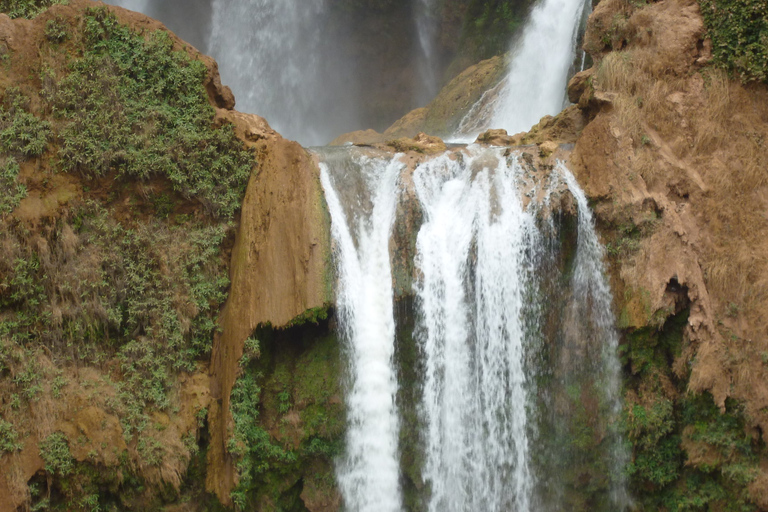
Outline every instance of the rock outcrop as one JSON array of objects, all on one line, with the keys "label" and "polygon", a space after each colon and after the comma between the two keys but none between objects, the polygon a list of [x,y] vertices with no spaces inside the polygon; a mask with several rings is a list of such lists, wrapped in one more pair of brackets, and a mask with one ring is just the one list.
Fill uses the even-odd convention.
[{"label": "rock outcrop", "polygon": [[326,210],[317,166],[308,152],[297,143],[282,138],[260,117],[221,109],[217,114],[217,122],[232,122],[239,137],[255,150],[258,161],[258,169],[249,182],[243,204],[230,267],[231,288],[227,302],[220,319],[221,333],[215,338],[210,369],[212,382],[211,395],[213,400],[209,416],[211,436],[207,485],[225,505],[231,503],[229,494],[236,483],[233,461],[227,452],[226,445],[232,422],[229,406],[230,393],[237,377],[244,342],[259,325],[267,325],[280,329],[307,310],[326,306],[331,302],[330,261],[330,221]]}]

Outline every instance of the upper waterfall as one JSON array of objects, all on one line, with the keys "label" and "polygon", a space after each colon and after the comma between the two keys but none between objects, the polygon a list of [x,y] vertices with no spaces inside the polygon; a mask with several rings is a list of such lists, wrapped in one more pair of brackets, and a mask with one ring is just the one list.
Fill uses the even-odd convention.
[{"label": "upper waterfall", "polygon": [[223,81],[230,85],[238,101],[238,109],[265,117],[277,131],[308,146],[327,143],[329,134],[353,123],[352,118],[355,114],[355,96],[344,76],[343,67],[331,54],[329,36],[325,30],[326,0],[238,0],[213,0],[213,17],[209,51],[218,61]]},{"label": "upper waterfall", "polygon": [[456,139],[467,141],[473,140],[482,131],[488,128],[501,128],[512,134],[528,130],[544,116],[557,114],[566,105],[566,85],[576,54],[576,46],[579,29],[586,10],[591,9],[591,4],[585,0],[541,0],[533,9],[520,37],[515,41],[511,50],[511,62],[506,77],[497,87],[487,93],[474,105],[461,122]]}]

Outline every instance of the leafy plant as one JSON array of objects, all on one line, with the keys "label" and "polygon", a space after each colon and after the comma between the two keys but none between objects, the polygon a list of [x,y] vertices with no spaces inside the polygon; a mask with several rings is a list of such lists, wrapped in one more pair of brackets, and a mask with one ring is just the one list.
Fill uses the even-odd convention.
[{"label": "leafy plant", "polygon": [[22,449],[22,444],[18,442],[18,434],[12,424],[4,420],[0,420],[0,455],[4,452],[13,452]]},{"label": "leafy plant", "polygon": [[18,181],[18,176],[20,169],[17,161],[13,158],[7,158],[4,163],[0,164],[0,217],[4,216],[12,212],[18,205],[22,199],[26,197],[27,193],[26,187]]},{"label": "leafy plant", "polygon": [[68,0],[0,0],[0,12],[6,13],[10,18],[33,18],[50,7],[51,5],[68,3]]},{"label": "leafy plant", "polygon": [[71,473],[74,467],[74,460],[71,454],[67,439],[62,432],[54,432],[40,442],[39,449],[40,456],[45,463],[45,470],[50,474],[56,474],[60,476],[65,476]]},{"label": "leafy plant", "polygon": [[0,152],[17,156],[29,157],[41,155],[46,148],[51,132],[50,123],[42,120],[27,111],[28,101],[17,88],[9,88],[5,93],[5,99],[0,109]]},{"label": "leafy plant", "polygon": [[61,43],[67,39],[68,35],[67,26],[61,18],[57,16],[56,18],[47,21],[45,31],[45,35],[49,42],[56,44]]},{"label": "leafy plant", "polygon": [[181,51],[174,51],[172,38],[164,31],[154,31],[147,39],[118,23],[114,15],[105,8],[86,9],[82,39],[85,53],[69,65],[69,74],[59,81],[49,80],[45,92],[55,115],[64,123],[59,133],[63,143],[59,153],[59,166],[66,171],[79,173],[87,177],[98,177],[115,170],[118,176],[144,180],[154,176],[165,176],[176,191],[189,198],[198,199],[214,216],[229,217],[238,209],[254,163],[253,156],[236,137],[231,125],[212,128],[214,112],[209,103],[203,84],[207,71],[204,65]]},{"label": "leafy plant", "polygon": [[702,14],[710,37],[712,41],[714,59],[717,64],[739,77],[743,82],[768,80],[768,6],[764,0],[699,0]]}]

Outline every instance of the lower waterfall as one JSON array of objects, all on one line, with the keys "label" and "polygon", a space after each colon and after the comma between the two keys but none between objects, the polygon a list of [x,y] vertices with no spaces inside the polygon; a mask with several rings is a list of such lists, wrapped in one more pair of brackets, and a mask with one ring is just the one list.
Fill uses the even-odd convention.
[{"label": "lower waterfall", "polygon": [[425,359],[423,412],[426,423],[426,461],[423,475],[431,487],[429,511],[509,510],[528,511],[531,487],[528,459],[526,371],[524,367],[525,317],[525,293],[532,279],[530,258],[534,256],[537,237],[533,216],[523,208],[516,181],[522,168],[515,159],[508,164],[496,151],[473,147],[460,160],[444,155],[419,166],[414,175],[417,195],[424,212],[424,222],[418,234],[416,264],[421,274],[415,289],[421,322],[418,337]]},{"label": "lower waterfall", "polygon": [[326,150],[326,161],[321,164],[321,179],[332,220],[332,232],[338,269],[337,304],[341,335],[345,342],[350,366],[348,391],[346,399],[348,409],[347,454],[338,466],[337,476],[347,510],[366,512],[392,512],[400,510],[398,447],[399,423],[394,401],[397,388],[393,359],[395,335],[392,282],[389,254],[389,242],[397,198],[397,182],[402,165],[396,159],[371,158],[342,150]]},{"label": "lower waterfall", "polygon": [[[576,499],[597,511],[625,510],[629,504],[622,475],[627,460],[616,425],[620,414],[618,342],[603,263],[603,253],[584,194],[562,162],[538,170],[523,152],[472,145],[410,164],[403,155],[362,148],[320,149],[321,177],[330,213],[338,276],[337,297],[339,326],[348,356],[346,454],[337,461],[337,473],[346,511],[397,511],[401,510],[517,512],[569,509]],[[396,345],[407,342],[396,337],[395,310],[398,252],[394,226],[407,211],[419,211],[406,238],[415,239],[410,292],[415,320],[412,336],[419,367],[417,382],[397,382]],[[417,447],[406,458],[415,462],[420,477],[402,469],[405,445]],[[417,403],[397,402],[399,385],[413,387]],[[414,410],[416,419],[402,420]],[[406,486],[403,479],[418,480]]]}]

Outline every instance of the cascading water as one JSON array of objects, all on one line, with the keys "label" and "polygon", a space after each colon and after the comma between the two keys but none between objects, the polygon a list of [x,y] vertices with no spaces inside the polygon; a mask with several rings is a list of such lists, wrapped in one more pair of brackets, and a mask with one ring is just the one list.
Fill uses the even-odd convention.
[{"label": "cascading water", "polygon": [[528,511],[532,484],[528,466],[529,446],[526,409],[528,402],[524,360],[526,336],[524,295],[532,280],[531,260],[538,239],[533,216],[523,208],[517,184],[522,168],[515,159],[507,163],[500,151],[473,147],[463,158],[455,159],[447,154],[421,165],[414,174],[415,187],[426,218],[417,236],[417,267],[421,276],[415,288],[421,315],[420,341],[425,360],[423,411],[426,427],[426,460],[423,477],[431,486],[429,511]]},{"label": "cascading water", "polygon": [[325,8],[325,0],[214,0],[211,38],[209,51],[217,59],[224,82],[230,85],[237,99],[239,110],[256,113],[269,120],[273,127],[284,135],[310,145],[325,143],[327,134],[317,129],[324,124],[315,121],[322,104],[318,82],[321,78],[321,55],[318,50],[322,46],[323,38],[321,21]]},{"label": "cascading water", "polygon": [[416,24],[420,54],[420,63],[418,67],[422,84],[418,91],[416,100],[418,105],[425,105],[432,99],[437,92],[437,80],[435,47],[437,32],[436,6],[434,0],[415,0]]},{"label": "cascading water", "polygon": [[[338,461],[337,474],[347,511],[399,511],[406,508],[401,488],[400,447],[404,437],[417,437],[423,488],[416,510],[456,512],[562,510],[579,494],[596,511],[625,511],[628,501],[621,475],[627,458],[615,428],[620,408],[617,339],[611,308],[611,295],[604,276],[603,255],[584,194],[561,162],[551,171],[535,169],[521,154],[500,148],[471,146],[423,160],[410,174],[399,155],[366,156],[361,148],[322,149],[321,177],[331,215],[338,274],[337,297],[340,327],[349,352],[348,427],[346,455]],[[418,419],[407,431],[401,425],[399,409],[412,405],[394,402],[397,392],[395,357],[395,339],[393,275],[393,222],[401,200],[419,204],[414,263],[414,335],[421,374],[415,383]],[[412,187],[405,193],[397,183],[411,181]]]},{"label": "cascading water", "polygon": [[488,128],[504,128],[511,134],[529,130],[534,125],[545,115],[555,115],[564,107],[568,76],[574,61],[577,38],[584,13],[591,6],[584,0],[542,0],[533,10],[520,38],[512,49],[512,60],[506,77],[497,89],[482,97],[461,122],[457,136],[458,140],[473,140],[478,133]]},{"label": "cascading water", "polygon": [[391,159],[371,158],[344,150],[326,150],[321,165],[321,179],[332,220],[332,232],[338,271],[337,306],[342,335],[346,343],[350,367],[348,392],[346,398],[348,409],[348,426],[345,458],[338,464],[337,475],[347,510],[359,512],[395,512],[401,509],[398,451],[399,421],[394,401],[397,389],[393,360],[395,336],[392,281],[389,252],[389,242],[397,200],[398,178],[403,166],[396,157]]}]

